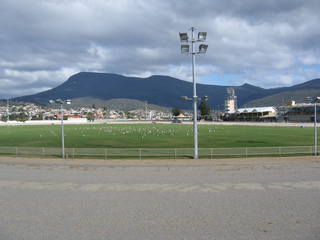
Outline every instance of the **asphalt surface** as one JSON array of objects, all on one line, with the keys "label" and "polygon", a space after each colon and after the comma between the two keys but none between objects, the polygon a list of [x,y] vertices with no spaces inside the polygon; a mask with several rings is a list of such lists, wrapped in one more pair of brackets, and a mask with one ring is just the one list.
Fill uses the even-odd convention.
[{"label": "asphalt surface", "polygon": [[273,158],[208,160],[128,160],[84,160],[16,158],[0,157],[0,240],[15,239],[320,239],[320,157]]}]

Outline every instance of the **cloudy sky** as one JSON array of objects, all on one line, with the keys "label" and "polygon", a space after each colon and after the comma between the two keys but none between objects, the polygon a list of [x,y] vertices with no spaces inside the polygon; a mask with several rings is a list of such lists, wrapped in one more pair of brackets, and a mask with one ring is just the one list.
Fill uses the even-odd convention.
[{"label": "cloudy sky", "polygon": [[220,85],[240,86],[245,83],[266,88],[290,86],[320,77],[320,0],[195,0],[0,0],[0,99],[32,94],[50,89],[61,84],[74,74],[83,71],[115,73],[127,76],[146,77],[153,75],[165,75],[192,82],[192,56],[181,54],[179,32],[187,32],[191,38],[190,28],[195,27],[195,38],[199,31],[207,32],[208,51],[205,56],[196,56],[196,78],[198,83]]}]

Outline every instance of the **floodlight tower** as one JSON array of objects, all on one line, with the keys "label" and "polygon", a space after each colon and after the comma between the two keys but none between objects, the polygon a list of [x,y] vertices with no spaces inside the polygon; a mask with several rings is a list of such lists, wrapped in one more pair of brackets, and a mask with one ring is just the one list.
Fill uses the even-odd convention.
[{"label": "floodlight tower", "polygon": [[9,127],[9,110],[10,112],[9,107],[9,98],[7,98],[7,127]]},{"label": "floodlight tower", "polygon": [[315,97],[314,99],[310,97],[307,97],[306,100],[310,102],[313,101],[314,103],[314,153],[316,157],[318,155],[317,150],[317,115],[316,102],[320,100],[320,97]]},{"label": "floodlight tower", "polygon": [[64,103],[71,104],[71,100],[67,100],[63,101],[61,99],[57,99],[56,101],[51,100],[47,101],[51,104],[55,104],[53,103],[60,104],[61,108],[61,124],[62,140],[62,158],[65,158],[64,140],[64,136],[63,119],[63,105]]},{"label": "floodlight tower", "polygon": [[[196,93],[196,89],[195,70],[195,54],[205,54],[207,50],[208,46],[209,45],[201,44],[199,47],[199,52],[195,52],[195,42],[202,42],[206,41],[207,32],[199,32],[198,35],[198,40],[194,40],[194,32],[195,28],[191,26],[192,37],[191,41],[189,41],[189,38],[187,33],[179,33],[180,35],[180,40],[181,42],[191,42],[192,44],[192,50],[193,51],[189,52],[189,45],[181,45],[181,53],[184,54],[192,54],[192,64],[193,86],[193,99],[192,97],[193,103],[193,123],[194,145],[194,159],[198,159],[198,141],[197,120],[197,103],[199,99]],[[185,96],[184,96],[180,98],[183,100],[190,100]]]}]

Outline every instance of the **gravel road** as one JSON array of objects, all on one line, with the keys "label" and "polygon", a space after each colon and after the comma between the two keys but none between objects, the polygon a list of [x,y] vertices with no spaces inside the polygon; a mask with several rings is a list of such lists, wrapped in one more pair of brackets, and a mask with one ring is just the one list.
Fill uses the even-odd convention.
[{"label": "gravel road", "polygon": [[121,161],[97,160],[35,159],[0,157],[0,240],[23,239],[320,239],[320,157],[272,158],[209,160],[126,160]]}]

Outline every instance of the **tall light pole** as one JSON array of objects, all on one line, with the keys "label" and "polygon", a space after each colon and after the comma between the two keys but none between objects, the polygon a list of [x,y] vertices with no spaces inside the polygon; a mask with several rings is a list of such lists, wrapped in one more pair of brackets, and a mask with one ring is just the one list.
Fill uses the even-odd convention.
[{"label": "tall light pole", "polygon": [[9,98],[7,98],[7,127],[9,127]]},{"label": "tall light pole", "polygon": [[64,136],[63,119],[63,105],[64,103],[71,104],[71,100],[62,101],[61,99],[57,99],[55,102],[52,100],[47,101],[51,104],[57,103],[55,104],[60,104],[61,108],[61,124],[62,140],[62,158],[65,158],[64,140]]},{"label": "tall light pole", "polygon": [[[208,47],[208,45],[202,44],[199,47],[199,52],[195,52],[195,42],[202,42],[206,41],[206,37],[207,33],[205,32],[199,32],[198,35],[198,40],[194,40],[194,32],[195,28],[191,26],[192,37],[191,41],[189,41],[189,38],[187,33],[179,33],[180,35],[180,40],[181,42],[191,42],[192,44],[192,50],[193,51],[189,52],[189,45],[181,45],[181,53],[184,54],[192,54],[192,65],[193,87],[193,99],[193,123],[194,145],[194,159],[198,159],[198,140],[197,121],[197,102],[199,101],[198,97],[196,93],[196,89],[195,70],[195,54],[205,54]],[[185,97],[186,96],[182,97],[183,100],[187,100],[189,99]]]},{"label": "tall light pole", "polygon": [[145,110],[146,108],[145,113],[145,120],[147,120],[147,101],[145,101]]},{"label": "tall light pole", "polygon": [[312,100],[314,103],[314,153],[316,157],[318,155],[317,150],[317,115],[316,102],[320,100],[320,97],[315,97],[314,99],[310,97],[307,97],[306,100],[311,102]]}]

